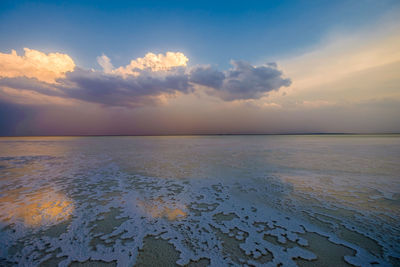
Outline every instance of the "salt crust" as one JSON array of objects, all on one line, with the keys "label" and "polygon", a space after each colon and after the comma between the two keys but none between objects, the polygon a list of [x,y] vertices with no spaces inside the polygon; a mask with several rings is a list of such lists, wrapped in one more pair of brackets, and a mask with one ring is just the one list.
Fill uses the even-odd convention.
[{"label": "salt crust", "polygon": [[[1,187],[8,189],[1,194],[0,210],[1,208],[0,255],[1,262],[17,263],[21,266],[37,266],[55,257],[60,259],[59,266],[66,266],[75,261],[83,262],[93,260],[109,262],[116,261],[118,266],[134,266],[139,251],[143,246],[143,239],[149,235],[166,240],[181,254],[176,264],[181,265],[204,258],[210,259],[210,266],[244,265],[283,266],[296,266],[295,258],[314,260],[318,256],[308,249],[308,241],[301,236],[309,231],[328,237],[330,242],[348,247],[356,251],[356,255],[348,255],[344,257],[345,262],[358,266],[370,266],[374,263],[383,266],[390,266],[387,260],[388,255],[399,257],[389,239],[382,238],[378,242],[383,247],[384,257],[378,257],[364,249],[341,239],[331,232],[327,232],[298,215],[305,212],[295,199],[290,198],[290,188],[272,177],[251,180],[227,179],[162,179],[130,174],[121,170],[117,164],[113,163],[102,164],[102,167],[82,172],[77,162],[75,170],[69,166],[54,168],[55,161],[50,158],[24,158],[10,158],[11,164],[20,164],[31,160],[42,161],[42,169],[32,170],[29,175],[19,176],[15,179],[1,179]],[[223,252],[222,242],[217,236],[217,231],[233,237],[240,242],[240,248],[248,257],[234,261]],[[21,214],[13,212],[20,207],[27,207],[36,203],[38,217],[35,224],[26,221]],[[344,226],[362,234],[368,235],[362,230],[337,219],[328,222],[334,224],[340,221]],[[273,255],[272,261],[261,264],[257,259],[269,253]],[[272,243],[263,238],[267,235],[274,236],[281,245]],[[290,248],[283,246],[288,240],[296,242],[297,246]],[[327,209],[337,208],[326,204]],[[57,229],[63,225],[66,229]],[[291,203],[290,208],[284,203]]]}]

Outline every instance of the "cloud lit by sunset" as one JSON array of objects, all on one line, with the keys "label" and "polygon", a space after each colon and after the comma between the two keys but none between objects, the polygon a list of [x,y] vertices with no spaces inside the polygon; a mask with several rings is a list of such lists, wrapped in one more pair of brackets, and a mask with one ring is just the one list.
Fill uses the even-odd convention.
[{"label": "cloud lit by sunset", "polygon": [[[135,48],[135,42],[111,43],[106,50],[94,41],[84,47],[66,51],[67,43],[60,49],[53,43],[52,49],[40,47],[27,39],[18,43],[3,44],[0,48],[0,100],[2,104],[2,111],[12,123],[2,127],[3,134],[23,134],[22,127],[38,134],[53,133],[66,126],[70,134],[104,134],[108,133],[131,134],[176,134],[203,133],[271,133],[313,131],[320,132],[374,132],[380,129],[386,132],[396,131],[399,96],[399,89],[400,51],[399,26],[394,9],[377,14],[375,21],[346,30],[334,26],[334,21],[310,41],[296,47],[296,43],[279,48],[279,53],[270,53],[274,48],[264,39],[265,49],[260,47],[253,51],[250,44],[255,42],[246,42],[250,49],[232,51],[228,48],[242,43],[239,33],[216,54],[211,52],[213,45],[205,38],[199,43],[183,41],[179,46],[179,39],[174,39],[175,45],[156,47],[167,40],[155,39],[148,48]],[[33,125],[20,127],[27,123],[18,121],[17,110],[30,113]],[[210,46],[210,54],[199,50],[197,44]],[[385,117],[386,125],[376,124],[379,117]],[[151,118],[155,124],[150,127],[143,122]],[[83,115],[80,120],[71,120],[78,113]],[[189,118],[196,118],[196,122],[188,124]],[[132,123],[128,126],[123,122],[129,119]],[[284,35],[281,39],[294,37]],[[229,121],[236,120],[235,126]],[[250,52],[256,56],[246,56]],[[6,120],[3,114],[0,121]],[[40,121],[40,126],[33,121]]]},{"label": "cloud lit by sunset", "polygon": [[47,54],[37,50],[26,48],[24,48],[24,55],[19,56],[15,50],[12,50],[10,54],[4,53],[0,53],[0,78],[12,78],[19,77],[36,78],[37,80],[49,83],[55,83],[56,79],[64,77],[66,72],[74,71],[75,63],[69,55],[56,52]]}]

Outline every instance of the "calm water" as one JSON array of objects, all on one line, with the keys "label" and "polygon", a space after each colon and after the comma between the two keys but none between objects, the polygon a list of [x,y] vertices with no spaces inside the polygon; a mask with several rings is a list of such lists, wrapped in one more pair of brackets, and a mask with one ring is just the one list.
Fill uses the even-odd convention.
[{"label": "calm water", "polygon": [[193,264],[219,266],[233,265],[334,266],[359,265],[400,266],[400,135],[394,135],[336,135],[321,136],[211,136],[169,137],[38,137],[0,138],[0,265],[54,265],[67,266],[81,262],[124,266],[143,265]]}]

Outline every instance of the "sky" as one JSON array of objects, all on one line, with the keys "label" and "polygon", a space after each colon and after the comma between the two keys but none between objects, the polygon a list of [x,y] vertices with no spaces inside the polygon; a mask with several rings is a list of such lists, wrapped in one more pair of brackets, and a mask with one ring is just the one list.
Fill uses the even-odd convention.
[{"label": "sky", "polygon": [[182,134],[259,134],[290,133],[400,133],[400,2],[387,0],[321,1],[59,1],[15,1],[1,0],[0,5],[0,136],[29,135],[159,135]]}]

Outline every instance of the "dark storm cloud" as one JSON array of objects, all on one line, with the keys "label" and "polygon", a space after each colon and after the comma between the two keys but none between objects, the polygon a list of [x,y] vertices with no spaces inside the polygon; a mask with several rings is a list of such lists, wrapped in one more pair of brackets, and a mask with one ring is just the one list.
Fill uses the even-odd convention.
[{"label": "dark storm cloud", "polygon": [[17,77],[13,78],[0,78],[0,88],[5,87],[13,88],[16,89],[34,91],[45,95],[54,96],[63,96],[64,94],[60,91],[55,90],[54,91],[55,87],[53,84],[49,84],[45,82],[40,81],[35,78],[20,77]]},{"label": "dark storm cloud", "polygon": [[175,71],[159,74],[146,71],[142,71],[138,77],[130,76],[125,77],[96,71],[90,71],[77,68],[72,72],[67,73],[65,78],[57,79],[57,84],[51,84],[40,81],[35,78],[18,77],[12,78],[0,78],[0,89],[6,87],[21,90],[27,90],[37,92],[49,96],[55,96],[76,99],[111,106],[137,106],[145,104],[156,104],[157,100],[154,97],[163,93],[168,94],[172,94],[177,91],[185,93],[189,93],[193,89],[193,85],[189,83],[189,76],[185,73],[183,69],[175,69]]},{"label": "dark storm cloud", "polygon": [[183,70],[163,75],[155,75],[149,72],[142,72],[138,77],[130,76],[124,78],[120,76],[78,69],[73,72],[68,73],[65,79],[60,79],[59,82],[65,84],[61,88],[66,95],[72,98],[113,106],[134,106],[144,102],[148,102],[152,96],[156,96],[163,93],[172,94],[176,91],[187,93],[193,89],[186,74],[184,74]]},{"label": "dark storm cloud", "polygon": [[225,77],[222,88],[217,88],[216,94],[226,101],[242,99],[257,99],[263,96],[264,94],[273,90],[277,90],[283,86],[289,86],[291,83],[290,79],[284,78],[282,71],[278,70],[275,63],[270,63],[264,66],[259,66],[257,67],[243,61],[232,61],[231,64],[235,67],[225,73]]},{"label": "dark storm cloud", "polygon": [[217,89],[221,88],[222,85],[225,78],[225,76],[223,72],[213,69],[212,68],[207,66],[208,67],[197,67],[192,70],[190,74],[190,81],[194,83]]},{"label": "dark storm cloud", "polygon": [[190,80],[191,82],[206,86],[215,90],[211,91],[208,91],[208,93],[219,97],[227,101],[246,99],[257,99],[263,96],[264,94],[273,90],[277,90],[283,86],[289,86],[291,83],[290,79],[284,78],[282,71],[278,70],[276,63],[269,63],[264,66],[255,67],[248,63],[243,61],[232,61],[233,68],[225,72],[218,71],[209,67],[198,67],[192,70]]},{"label": "dark storm cloud", "polygon": [[77,69],[74,72],[68,73],[66,78],[59,81],[67,85],[63,91],[70,97],[90,102],[94,102],[114,106],[136,105],[150,100],[149,97],[159,95],[163,93],[172,94],[176,91],[184,93],[192,92],[194,84],[206,86],[212,89],[206,92],[227,101],[245,99],[257,99],[261,97],[266,93],[278,89],[283,86],[289,86],[291,82],[290,79],[283,78],[283,72],[277,69],[276,63],[269,63],[264,66],[255,67],[246,62],[240,61],[232,61],[233,68],[225,72],[219,71],[208,66],[202,66],[193,68],[189,72],[185,72],[183,68],[177,68],[173,71],[161,74],[147,71],[141,71],[139,76],[130,76],[124,77],[116,75]]},{"label": "dark storm cloud", "polygon": [[233,68],[224,72],[205,66],[195,67],[190,70],[180,67],[164,72],[154,72],[142,69],[137,76],[130,75],[124,76],[77,68],[72,72],[68,72],[65,78],[57,79],[56,85],[40,81],[34,78],[19,77],[13,78],[0,78],[0,88],[5,87],[34,91],[45,95],[76,99],[108,106],[137,106],[157,103],[157,96],[164,94],[172,94],[176,92],[189,93],[193,91],[196,85],[201,85],[209,88],[206,93],[220,98],[226,101],[245,99],[258,99],[268,92],[290,85],[290,80],[282,77],[282,72],[278,70],[276,64],[272,63],[262,66],[256,67],[242,61],[232,61]]}]

